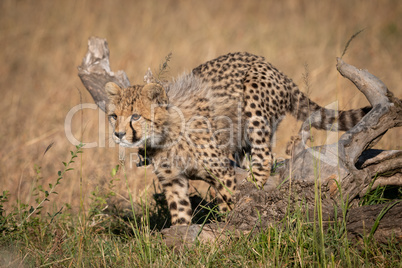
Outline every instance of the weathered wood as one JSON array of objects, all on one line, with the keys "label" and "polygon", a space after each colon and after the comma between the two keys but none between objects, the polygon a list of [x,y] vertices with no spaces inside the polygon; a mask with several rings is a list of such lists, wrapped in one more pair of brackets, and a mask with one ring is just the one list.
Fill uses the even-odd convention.
[{"label": "weathered wood", "polygon": [[[349,131],[342,135],[338,143],[339,145],[340,159],[351,173],[342,180],[342,191],[344,196],[348,196],[350,201],[357,196],[361,196],[376,174],[388,172],[395,173],[402,173],[401,159],[401,151],[396,151],[389,153],[382,153],[392,156],[379,161],[384,155],[371,160],[366,161],[366,165],[358,169],[356,165],[358,158],[362,156],[363,151],[375,145],[388,129],[402,126],[402,103],[400,99],[395,98],[382,81],[365,70],[359,70],[355,67],[345,63],[340,59],[338,59],[337,68],[340,73],[354,83],[357,87],[367,98],[372,105],[372,110],[354,127]],[[389,184],[385,184],[390,186],[393,180],[389,180]],[[384,179],[382,183],[387,183]],[[376,165],[371,165],[376,162]]]},{"label": "weathered wood", "polygon": [[246,233],[236,229],[233,225],[229,225],[225,223],[214,223],[205,225],[195,224],[188,226],[174,226],[165,229],[161,231],[167,246],[172,247],[181,248],[185,246],[189,247],[195,244],[196,242],[213,244],[220,245],[226,241],[230,240],[233,237],[238,237]]},{"label": "weathered wood", "polygon": [[346,64],[343,60],[338,58],[337,67],[338,71],[346,78],[353,82],[357,87],[366,97],[372,106],[371,111],[355,126],[341,137],[339,141],[341,155],[349,170],[356,170],[355,163],[364,150],[373,146],[379,141],[378,137],[381,137],[388,130],[402,125],[402,105],[401,101],[393,96],[382,81],[365,70],[360,70],[353,66]]},{"label": "weathered wood", "polygon": [[[347,218],[347,228],[349,237],[354,238],[361,238],[366,237],[370,238],[370,234],[373,233],[373,236],[376,241],[382,243],[387,243],[392,240],[400,242],[402,241],[402,202],[394,202],[396,201],[385,204],[359,207],[349,210]],[[378,227],[375,227],[376,220],[379,220]],[[381,217],[380,217],[383,211],[388,211]]]},{"label": "weathered wood", "polygon": [[97,105],[104,111],[105,111],[108,100],[106,93],[104,89],[106,83],[113,82],[124,88],[130,86],[130,83],[124,71],[118,71],[115,73],[111,71],[109,60],[109,48],[106,39],[95,37],[91,37],[88,41],[88,50],[82,61],[82,63],[78,68],[78,74],[83,84],[90,93]]},{"label": "weathered wood", "polygon": [[[257,233],[279,222],[285,217],[292,214],[295,210],[301,208],[301,212],[309,214],[310,223],[313,224],[314,210],[313,206],[307,211],[307,204],[314,202],[314,192],[308,190],[314,187],[311,182],[295,182],[290,197],[288,187],[278,190],[269,192],[256,190],[252,183],[247,183],[243,184],[237,195],[239,199],[235,208],[231,214],[229,219],[229,223],[207,224],[202,230],[202,225],[180,226],[174,226],[162,230],[167,245],[173,247],[192,246],[196,241],[211,243],[243,235],[249,234],[250,232]],[[366,206],[349,209],[347,213],[346,226],[349,238],[353,239],[370,238],[373,231],[373,237],[377,242],[386,243],[390,240],[402,242],[402,201],[394,201],[386,204]],[[324,209],[323,214],[323,220],[330,222],[343,220],[341,217],[342,213],[338,214],[338,218],[334,218],[333,210]],[[328,228],[329,224],[324,224],[324,228]],[[378,226],[375,227],[376,220],[378,220]],[[324,208],[330,207],[324,204]],[[342,209],[338,208],[338,213]]]}]

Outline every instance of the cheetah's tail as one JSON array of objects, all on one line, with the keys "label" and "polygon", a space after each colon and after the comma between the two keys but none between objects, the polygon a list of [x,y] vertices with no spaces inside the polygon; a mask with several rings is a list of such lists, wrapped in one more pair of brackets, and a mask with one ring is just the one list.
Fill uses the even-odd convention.
[{"label": "cheetah's tail", "polygon": [[310,120],[309,124],[313,127],[319,129],[330,130],[335,131],[339,130],[342,131],[346,131],[350,129],[354,126],[371,110],[370,106],[358,109],[344,110],[346,111],[329,109],[322,107],[309,99],[305,94],[301,92],[297,89],[294,89],[292,96],[290,111],[293,116],[302,121]]}]

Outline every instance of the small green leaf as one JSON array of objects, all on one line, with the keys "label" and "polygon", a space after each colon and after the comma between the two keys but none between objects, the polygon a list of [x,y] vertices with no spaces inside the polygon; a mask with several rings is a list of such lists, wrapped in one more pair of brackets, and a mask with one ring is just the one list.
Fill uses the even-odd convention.
[{"label": "small green leaf", "polygon": [[119,165],[116,165],[116,167],[112,169],[111,174],[113,177],[116,175],[119,169]]}]

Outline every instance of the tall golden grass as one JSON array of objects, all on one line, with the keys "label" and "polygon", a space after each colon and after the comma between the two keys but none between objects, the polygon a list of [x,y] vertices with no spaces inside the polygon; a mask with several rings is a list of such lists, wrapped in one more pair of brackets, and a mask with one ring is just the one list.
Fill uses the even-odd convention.
[{"label": "tall golden grass", "polygon": [[[199,64],[227,52],[246,51],[263,56],[295,81],[304,91],[303,74],[308,70],[310,86],[308,90],[311,98],[323,106],[338,100],[340,109],[356,108],[367,104],[365,98],[347,81],[339,76],[335,68],[335,58],[341,55],[345,44],[351,35],[361,29],[366,29],[352,43],[343,59],[347,62],[368,70],[382,79],[397,96],[402,98],[401,76],[402,66],[402,5],[400,1],[352,1],[348,0],[332,1],[222,1],[210,0],[200,1],[158,0],[140,1],[25,1],[3,0],[0,4],[0,79],[1,101],[0,156],[1,160],[0,177],[0,190],[10,190],[12,200],[19,199],[23,202],[34,202],[30,194],[35,178],[34,164],[42,166],[43,185],[53,181],[73,147],[66,137],[64,126],[65,117],[71,108],[81,103],[93,103],[77,75],[77,67],[87,50],[87,38],[94,35],[107,38],[111,52],[111,65],[113,70],[124,69],[133,83],[142,83],[142,78],[147,68],[156,69],[170,51],[173,55],[168,75],[174,77],[195,67]],[[106,136],[106,147],[85,149],[82,158],[76,161],[75,170],[69,173],[59,187],[57,201],[60,205],[69,203],[78,208],[80,196],[86,205],[90,192],[97,186],[104,186],[103,182],[110,179],[110,171],[118,162],[118,149],[109,146],[109,141]],[[87,109],[73,117],[73,134],[85,143],[98,141],[99,128],[98,111]],[[131,191],[137,200],[151,184],[151,176],[147,176],[148,182],[144,183],[144,171],[133,168],[127,163],[127,177]],[[284,121],[279,129],[275,152],[278,158],[284,156],[284,146],[291,135],[295,135],[299,129],[294,120],[289,118]],[[400,149],[402,145],[402,131],[397,129],[389,132],[377,147],[387,149]],[[52,147],[44,154],[47,147],[53,143]],[[125,191],[123,185],[121,189],[123,196]]]}]

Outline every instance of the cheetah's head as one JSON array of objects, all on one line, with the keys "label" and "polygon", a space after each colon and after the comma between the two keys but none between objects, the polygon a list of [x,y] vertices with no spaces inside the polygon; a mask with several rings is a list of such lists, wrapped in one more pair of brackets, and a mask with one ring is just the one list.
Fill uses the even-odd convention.
[{"label": "cheetah's head", "polygon": [[149,146],[160,145],[164,139],[164,128],[167,118],[167,111],[168,98],[163,87],[158,84],[152,83],[145,85],[136,85],[123,89],[113,82],[108,82],[105,87],[110,103],[107,112],[110,122],[113,127],[113,140],[122,147],[144,147],[145,143]]}]

